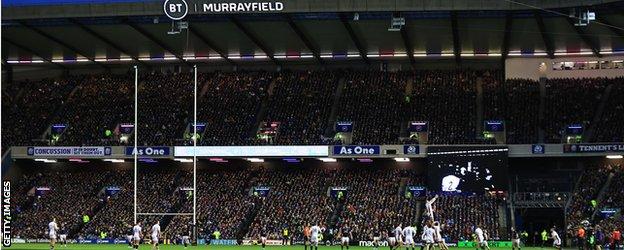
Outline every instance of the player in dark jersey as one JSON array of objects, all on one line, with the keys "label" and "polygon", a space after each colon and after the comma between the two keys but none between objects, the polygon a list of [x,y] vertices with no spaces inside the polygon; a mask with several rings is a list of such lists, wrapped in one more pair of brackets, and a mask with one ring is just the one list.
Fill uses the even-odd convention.
[{"label": "player in dark jersey", "polygon": [[388,243],[390,250],[394,250],[396,246],[397,247],[398,247],[397,240],[397,238],[395,234],[395,230],[392,228],[390,228],[390,229],[386,231],[386,237],[388,241]]},{"label": "player in dark jersey", "polygon": [[182,238],[182,242],[184,246],[185,250],[187,248],[190,243],[190,237],[192,233],[192,228],[189,224],[184,232]]},{"label": "player in dark jersey", "polygon": [[68,232],[66,227],[63,223],[59,231],[59,241],[60,245],[64,245],[64,247],[67,247],[67,234]]},{"label": "player in dark jersey", "polygon": [[262,228],[262,230],[260,232],[260,240],[262,248],[262,250],[265,250],[267,238],[267,230],[266,228]]},{"label": "player in dark jersey", "polygon": [[378,250],[380,245],[381,237],[381,231],[378,226],[375,226],[372,233],[373,235],[373,250]]},{"label": "player in dark jersey", "polygon": [[341,250],[345,247],[347,248],[345,249],[349,249],[349,242],[352,237],[352,232],[350,226],[346,223],[341,227],[340,232],[341,246]]}]

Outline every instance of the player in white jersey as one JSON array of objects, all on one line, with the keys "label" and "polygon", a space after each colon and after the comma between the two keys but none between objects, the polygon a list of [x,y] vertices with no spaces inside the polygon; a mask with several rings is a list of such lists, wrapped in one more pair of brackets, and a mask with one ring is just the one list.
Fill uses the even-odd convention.
[{"label": "player in white jersey", "polygon": [[394,230],[394,234],[396,238],[397,246],[397,248],[402,246],[403,244],[403,239],[404,239],[403,235],[403,231],[402,224],[399,224]]},{"label": "player in white jersey", "polygon": [[133,247],[134,249],[138,249],[142,236],[142,232],[141,223],[139,222],[134,226],[132,230],[133,234]]},{"label": "player in white jersey", "polygon": [[415,249],[415,242],[413,238],[416,233],[416,231],[413,227],[408,225],[408,226],[404,228],[402,234],[404,237],[404,241],[406,248],[406,250],[408,250],[411,245],[412,249]]},{"label": "player in white jersey", "polygon": [[553,245],[556,249],[561,250],[561,239],[555,229],[556,228],[551,228],[551,237],[553,240]]},{"label": "player in white jersey", "polygon": [[426,209],[431,221],[435,221],[434,214],[433,204],[436,200],[438,197],[438,195],[435,195],[433,198],[425,203]]},{"label": "player in white jersey", "polygon": [[55,247],[56,242],[57,238],[57,230],[59,229],[55,218],[53,218],[51,222],[48,225],[48,234],[50,241],[50,249],[53,250]]},{"label": "player in white jersey", "polygon": [[312,247],[314,247],[314,250],[318,250],[318,243],[322,233],[321,227],[317,226],[319,225],[315,225],[311,227],[310,232],[311,230],[311,235],[310,239]]},{"label": "player in white jersey", "polygon": [[441,226],[439,222],[437,221],[436,220],[433,224],[433,228],[435,232],[434,236],[434,240],[437,245],[439,246],[441,250],[448,250],[448,246],[445,244],[445,240],[442,235],[441,232]]},{"label": "player in white jersey", "polygon": [[477,235],[478,247],[482,249],[485,249],[485,246],[487,243],[485,239],[484,233],[480,226],[477,226],[476,230],[475,228],[475,234]]},{"label": "player in white jersey", "polygon": [[432,226],[430,221],[428,221],[425,226],[424,226],[422,235],[421,237],[424,243],[424,246],[425,250],[428,250],[433,248],[434,247],[435,239],[435,233],[436,233]]},{"label": "player in white jersey", "polygon": [[511,232],[512,246],[512,250],[518,249],[519,250],[521,249],[520,240],[520,234],[516,231],[514,227],[511,227]]},{"label": "player in white jersey", "polygon": [[159,239],[161,235],[161,229],[159,223],[159,221],[155,221],[157,222],[152,226],[151,231],[151,238],[152,250],[158,250],[159,248],[158,243],[159,245]]},{"label": "player in white jersey", "polygon": [[489,235],[487,230],[483,230],[484,233],[485,243],[484,245],[485,249],[490,250],[488,242],[490,238],[489,239]]}]

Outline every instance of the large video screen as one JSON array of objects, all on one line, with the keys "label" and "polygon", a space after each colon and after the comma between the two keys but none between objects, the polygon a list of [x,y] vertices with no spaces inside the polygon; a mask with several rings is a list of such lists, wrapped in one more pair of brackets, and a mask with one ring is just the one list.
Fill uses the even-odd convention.
[{"label": "large video screen", "polygon": [[492,146],[481,147],[443,146],[432,146],[428,148],[427,156],[428,160],[428,182],[429,190],[439,192],[466,193],[475,193],[479,194],[490,191],[506,191],[508,188],[508,167],[507,163],[508,151],[508,147]]}]

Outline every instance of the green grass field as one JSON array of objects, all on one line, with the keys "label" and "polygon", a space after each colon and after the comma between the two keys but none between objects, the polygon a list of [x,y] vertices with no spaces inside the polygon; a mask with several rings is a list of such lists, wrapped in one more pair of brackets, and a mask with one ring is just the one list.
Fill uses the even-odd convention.
[{"label": "green grass field", "polygon": [[[85,245],[71,244],[66,247],[57,245],[56,250],[130,250],[127,245]],[[203,245],[201,246],[191,246],[187,249],[191,250],[195,249],[233,250],[261,250],[261,246],[217,246]],[[4,248],[2,249],[19,250],[49,250],[48,244],[41,244],[14,244],[9,248]],[[303,246],[267,246],[265,250],[303,250]],[[184,246],[170,245],[161,245],[160,250],[183,250]],[[319,250],[340,250],[340,246],[331,246],[327,247],[323,246],[319,246]],[[526,250],[555,250],[551,247],[543,248],[535,247],[527,247],[521,249]],[[351,246],[349,250],[372,250],[372,247],[361,247]],[[138,248],[141,250],[150,250],[152,246],[143,245]],[[510,250],[510,248],[491,248],[491,250]],[[472,248],[452,248],[450,249],[461,250],[459,249],[472,250]],[[389,247],[383,247],[379,250],[385,250]],[[421,248],[417,247],[416,249],[418,250]],[[398,250],[405,250],[402,248]]]}]

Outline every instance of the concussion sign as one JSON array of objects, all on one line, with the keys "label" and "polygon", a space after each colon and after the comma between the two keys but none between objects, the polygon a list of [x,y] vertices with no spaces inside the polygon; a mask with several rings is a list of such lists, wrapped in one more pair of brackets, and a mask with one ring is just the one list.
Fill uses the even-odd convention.
[{"label": "concussion sign", "polygon": [[64,157],[83,156],[81,157],[89,156],[93,157],[98,156],[106,156],[111,155],[112,152],[111,147],[27,147],[27,155],[32,156],[37,156],[60,157]]}]

